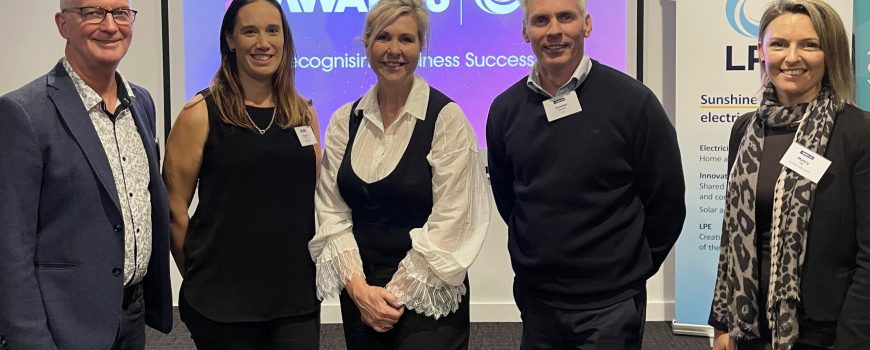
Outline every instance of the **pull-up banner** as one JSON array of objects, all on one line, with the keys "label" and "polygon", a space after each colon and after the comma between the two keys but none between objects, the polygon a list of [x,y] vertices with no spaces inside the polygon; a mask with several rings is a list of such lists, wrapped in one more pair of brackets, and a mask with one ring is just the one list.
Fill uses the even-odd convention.
[{"label": "pull-up banner", "polygon": [[[733,121],[741,115],[756,110],[760,100],[760,70],[764,68],[758,58],[758,39],[759,21],[769,0],[679,0],[677,4],[677,27],[676,124],[682,156],[686,185],[687,216],[681,236],[676,246],[675,303],[674,333],[709,336],[713,332],[707,324],[717,268],[727,174],[728,138]],[[841,16],[849,32],[852,28],[852,0],[827,0]],[[853,0],[867,6],[868,0]]]},{"label": "pull-up banner", "polygon": [[858,93],[858,103],[859,107],[865,110],[870,110],[870,1],[866,0],[854,0],[855,28],[855,51],[856,73]]}]

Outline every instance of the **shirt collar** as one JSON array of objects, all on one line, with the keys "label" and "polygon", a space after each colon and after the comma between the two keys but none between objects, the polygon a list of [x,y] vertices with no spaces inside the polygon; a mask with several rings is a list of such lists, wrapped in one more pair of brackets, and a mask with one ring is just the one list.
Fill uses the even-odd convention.
[{"label": "shirt collar", "polygon": [[[403,118],[405,115],[409,115],[420,120],[425,120],[429,97],[429,84],[421,77],[415,76],[410,93],[403,109],[400,113],[399,118]],[[377,89],[378,85],[376,84],[366,92],[353,112],[358,115],[359,111],[362,111],[365,118],[379,126],[383,129],[379,106],[377,99]]]},{"label": "shirt collar", "polygon": [[[65,57],[62,61],[65,69],[73,82],[78,93],[85,106],[86,110],[90,110],[99,105],[103,100],[101,96],[87,84],[84,81],[74,70]],[[122,98],[126,97],[132,100],[135,96],[128,82],[121,73],[116,71],[115,75],[116,81],[118,84],[118,97],[119,103]]]},{"label": "shirt collar", "polygon": [[[561,87],[557,91],[557,96],[575,90],[584,82],[590,71],[592,66],[592,62],[588,55],[584,54],[580,62],[573,73],[570,79]],[[554,97],[541,87],[540,78],[538,72],[538,68],[539,62],[535,62],[527,79],[526,84],[529,88],[538,93],[550,97]]]}]

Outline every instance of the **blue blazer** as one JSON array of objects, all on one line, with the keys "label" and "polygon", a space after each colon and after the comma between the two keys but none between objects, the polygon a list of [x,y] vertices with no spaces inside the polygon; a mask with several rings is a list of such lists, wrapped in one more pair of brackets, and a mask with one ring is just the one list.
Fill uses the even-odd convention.
[{"label": "blue blazer", "polygon": [[[5,341],[10,349],[111,349],[118,328],[122,306],[123,278],[124,256],[123,219],[109,162],[96,132],[72,81],[62,64],[58,63],[48,74],[0,98],[0,350]],[[152,204],[153,250],[143,285],[147,324],[166,334],[172,327],[169,261],[168,207],[165,189],[159,171],[159,154],[155,136],[155,113],[152,98],[145,89],[132,85],[134,96],[131,111],[146,150],[150,169],[150,189]]]}]

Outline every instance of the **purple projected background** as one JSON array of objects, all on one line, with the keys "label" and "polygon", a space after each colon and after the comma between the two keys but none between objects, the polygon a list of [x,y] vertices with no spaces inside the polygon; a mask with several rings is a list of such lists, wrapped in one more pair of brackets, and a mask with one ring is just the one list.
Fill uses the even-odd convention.
[{"label": "purple projected background", "polygon": [[[522,38],[522,11],[517,0],[426,0],[430,12],[430,39],[415,73],[456,101],[466,114],[477,134],[479,145],[485,148],[485,124],[490,103],[496,95],[528,74],[535,59],[530,47]],[[374,5],[375,0],[281,0],[293,34],[297,57],[297,88],[302,95],[313,100],[323,133],[333,112],[345,103],[359,99],[377,80],[365,61],[365,51],[360,39],[367,8]],[[216,0],[185,0],[184,5],[185,95],[186,100],[207,86],[219,64],[219,32],[226,1]],[[626,70],[626,2],[592,0],[588,5],[593,21],[593,33],[586,43],[586,52],[590,57],[622,71]]]}]

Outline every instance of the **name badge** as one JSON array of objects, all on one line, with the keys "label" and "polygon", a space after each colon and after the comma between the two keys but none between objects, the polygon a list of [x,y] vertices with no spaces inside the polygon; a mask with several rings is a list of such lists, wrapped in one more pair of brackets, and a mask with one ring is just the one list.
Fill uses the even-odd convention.
[{"label": "name badge", "polygon": [[790,147],[780,161],[780,164],[808,179],[815,183],[819,181],[830,165],[831,161],[822,156],[795,142]]},{"label": "name badge", "polygon": [[301,146],[304,147],[317,144],[317,140],[310,126],[300,126],[294,128],[297,135],[299,139]]},{"label": "name badge", "polygon": [[544,107],[548,121],[551,122],[582,111],[576,91],[571,91],[570,93],[552,98],[543,102]]}]

